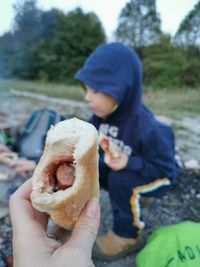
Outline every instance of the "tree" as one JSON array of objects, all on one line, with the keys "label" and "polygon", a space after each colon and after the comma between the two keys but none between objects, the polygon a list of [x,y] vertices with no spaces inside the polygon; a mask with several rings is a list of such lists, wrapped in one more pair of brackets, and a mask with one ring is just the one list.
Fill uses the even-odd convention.
[{"label": "tree", "polygon": [[186,63],[184,68],[181,74],[180,78],[181,82],[181,86],[194,87],[198,88],[200,83],[200,74],[199,76],[200,68],[200,49],[196,47],[192,46],[188,46],[187,49],[184,49],[184,53],[186,58]]},{"label": "tree", "polygon": [[37,0],[25,0],[23,1],[19,1],[13,6],[15,13],[15,19],[14,30],[12,36],[13,41],[12,45],[13,53],[13,66],[12,70],[11,75],[21,78],[29,79],[34,77],[34,73],[32,73],[31,64],[31,59],[29,51],[31,45],[35,42],[40,38],[42,25],[41,20],[42,11],[37,7]]},{"label": "tree", "polygon": [[187,63],[181,75],[181,81],[182,85],[186,86],[195,87],[199,86],[200,82],[199,69],[200,71],[200,60],[199,62],[200,54],[200,0],[183,20],[181,23],[179,28],[175,36],[173,42],[174,40],[175,45],[178,45],[178,47],[184,49],[184,52],[186,56],[187,62]]},{"label": "tree", "polygon": [[117,40],[121,41],[126,44],[133,47],[138,48],[144,47],[156,42],[159,40],[161,32],[160,27],[160,19],[158,14],[156,10],[155,0],[130,0],[122,10],[119,19],[119,24],[116,31],[116,36]]},{"label": "tree", "polygon": [[98,45],[105,42],[105,34],[103,29],[101,23],[98,18],[94,13],[85,13],[79,8],[75,9],[77,10],[72,11],[65,15],[63,12],[59,11],[56,15],[56,22],[53,28],[52,32],[51,41],[46,40],[42,39],[32,47],[33,59],[34,57],[37,65],[38,74],[40,78],[48,80],[58,80],[56,81],[71,80],[72,82],[75,71],[80,68],[87,57],[96,47]]},{"label": "tree", "polygon": [[187,67],[187,58],[185,53],[183,49],[173,46],[171,42],[170,36],[164,35],[163,36],[158,44],[154,44],[150,45],[144,49],[144,57],[143,61],[144,75],[144,80],[146,85],[157,89],[164,88],[171,88],[180,87],[185,85],[181,80],[182,75],[184,71]]},{"label": "tree", "polygon": [[23,1],[18,1],[13,7],[15,11],[15,18],[14,33],[16,33],[20,39],[22,43],[27,44],[28,42],[32,42],[37,39],[40,34],[41,30],[40,30],[42,26],[40,22],[41,22],[41,18],[42,12],[38,7],[37,9],[37,0],[27,0]]},{"label": "tree", "polygon": [[80,67],[91,52],[100,44],[105,42],[105,33],[100,21],[95,13],[85,13],[79,8],[66,14],[58,9],[54,9],[45,12],[39,9],[36,4],[36,0],[26,0],[22,2],[20,0],[15,6],[15,26],[14,31],[6,34],[0,37],[0,64],[1,76],[8,77],[14,77],[26,79],[38,79],[56,81],[73,80],[74,73]]},{"label": "tree", "polygon": [[13,37],[12,33],[7,32],[2,36],[0,38],[0,77],[10,77],[13,72],[14,63],[13,58],[14,58],[13,41]]},{"label": "tree", "polygon": [[175,36],[174,40],[177,44],[186,46],[193,46],[200,47],[200,0],[195,6],[193,10],[191,10],[187,16],[184,19],[180,25],[180,26]]}]

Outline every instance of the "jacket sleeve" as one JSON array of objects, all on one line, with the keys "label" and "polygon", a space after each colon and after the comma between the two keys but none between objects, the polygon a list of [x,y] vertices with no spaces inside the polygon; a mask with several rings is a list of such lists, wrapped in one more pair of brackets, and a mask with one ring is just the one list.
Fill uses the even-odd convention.
[{"label": "jacket sleeve", "polygon": [[98,121],[94,116],[93,114],[89,119],[88,122],[94,125],[97,130],[98,130],[99,125]]},{"label": "jacket sleeve", "polygon": [[170,127],[166,126],[160,126],[155,130],[153,131],[147,136],[141,140],[141,150],[140,154],[135,152],[129,157],[128,163],[126,168],[130,170],[138,171],[144,178],[148,178],[152,179],[159,178],[173,178],[177,173],[177,165],[175,161],[174,137],[174,135]]}]

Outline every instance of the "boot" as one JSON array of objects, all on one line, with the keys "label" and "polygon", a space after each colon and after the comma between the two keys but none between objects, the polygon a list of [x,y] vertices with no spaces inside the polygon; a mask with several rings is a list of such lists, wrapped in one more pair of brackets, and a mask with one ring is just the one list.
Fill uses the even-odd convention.
[{"label": "boot", "polygon": [[126,238],[116,235],[111,229],[107,234],[98,238],[97,239],[94,245],[93,250],[93,254],[94,258],[102,260],[113,261],[111,260],[116,260],[125,256],[140,249],[143,245],[144,243],[142,238],[140,234],[137,238]]}]

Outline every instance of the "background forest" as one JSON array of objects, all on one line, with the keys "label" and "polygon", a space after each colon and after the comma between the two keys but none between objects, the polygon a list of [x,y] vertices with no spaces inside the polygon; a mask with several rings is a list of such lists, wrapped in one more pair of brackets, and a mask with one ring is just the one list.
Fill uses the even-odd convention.
[{"label": "background forest", "polygon": [[[107,42],[107,38],[104,29],[100,20],[94,12],[86,13],[82,9],[78,8],[65,14],[62,10],[56,9],[52,9],[48,11],[44,11],[38,8],[36,0],[27,0],[19,2],[14,6],[15,12],[15,20],[13,30],[0,36],[0,74],[1,78],[12,79],[36,80],[64,83],[74,83],[74,73],[83,63],[88,56],[99,44]],[[121,11],[118,21],[118,25],[115,32],[115,41],[119,41],[132,47],[137,50],[143,63],[144,77],[144,82],[146,86],[153,88],[165,88],[170,89],[176,88],[199,87],[200,79],[200,0],[196,5],[187,15],[181,23],[175,36],[171,36],[161,31],[161,22],[159,14],[156,9],[156,0],[130,0]]]}]

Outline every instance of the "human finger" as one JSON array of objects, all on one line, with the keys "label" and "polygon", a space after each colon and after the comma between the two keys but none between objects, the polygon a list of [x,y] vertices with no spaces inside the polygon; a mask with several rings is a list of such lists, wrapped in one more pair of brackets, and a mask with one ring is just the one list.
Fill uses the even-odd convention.
[{"label": "human finger", "polygon": [[91,256],[91,252],[92,250],[93,244],[96,238],[99,226],[100,214],[100,209],[99,205],[98,200],[93,198],[87,203],[74,227],[71,238],[70,239],[66,244],[67,245],[76,246],[74,247],[79,248],[86,252],[89,256]]},{"label": "human finger", "polygon": [[50,223],[49,225],[48,223],[47,232],[47,236],[58,241],[62,243],[66,242],[70,236],[70,232],[66,230],[65,229],[60,227],[54,223]]},{"label": "human finger", "polygon": [[27,171],[26,170],[26,166],[25,168],[22,164],[22,167],[21,165],[17,165],[14,167],[13,168],[15,171],[20,173],[21,172]]},{"label": "human finger", "polygon": [[12,166],[16,172],[22,172],[33,171],[35,167],[35,165],[30,162],[31,163],[21,164],[23,163],[17,164],[16,164]]},{"label": "human finger", "polygon": [[0,152],[11,152],[11,151],[6,145],[2,144],[0,144]]},{"label": "human finger", "polygon": [[34,209],[31,203],[30,196],[32,189],[32,183],[30,178],[29,180],[24,183],[21,187],[19,187],[17,191],[11,196],[10,201],[10,209],[11,219],[13,226],[14,230],[18,232],[24,232],[25,230],[30,231],[30,229],[34,230],[36,226],[38,228],[37,229],[41,231],[46,228],[47,223],[48,219],[48,216],[44,213],[39,212]]}]

